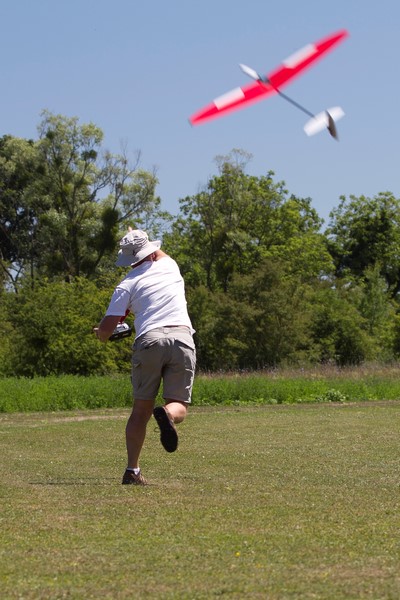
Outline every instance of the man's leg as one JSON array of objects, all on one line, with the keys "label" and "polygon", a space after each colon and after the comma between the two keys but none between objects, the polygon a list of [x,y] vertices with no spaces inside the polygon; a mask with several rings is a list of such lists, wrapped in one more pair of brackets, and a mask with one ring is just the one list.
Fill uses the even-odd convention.
[{"label": "man's leg", "polygon": [[169,415],[172,419],[175,424],[181,423],[185,419],[187,412],[187,407],[185,403],[167,399],[165,401],[167,411]]},{"label": "man's leg", "polygon": [[161,443],[167,452],[174,452],[178,445],[178,437],[175,425],[183,421],[187,413],[187,406],[190,402],[196,361],[196,355],[192,337],[185,327],[182,331],[170,329],[172,345],[172,352],[168,363],[164,365],[163,374],[163,389],[165,401],[165,406],[158,406],[154,409],[153,413],[160,429],[160,437]]},{"label": "man's leg", "polygon": [[187,411],[186,405],[182,402],[166,399],[165,406],[158,406],[154,409],[153,413],[160,429],[160,439],[164,449],[168,452],[173,452],[177,449],[178,443],[178,437],[175,425],[175,423],[181,423],[185,418]]},{"label": "man's leg", "polygon": [[127,468],[139,468],[139,457],[145,439],[147,424],[152,414],[154,406],[154,401],[150,400],[134,400],[133,409],[126,426],[126,442],[128,461]]}]

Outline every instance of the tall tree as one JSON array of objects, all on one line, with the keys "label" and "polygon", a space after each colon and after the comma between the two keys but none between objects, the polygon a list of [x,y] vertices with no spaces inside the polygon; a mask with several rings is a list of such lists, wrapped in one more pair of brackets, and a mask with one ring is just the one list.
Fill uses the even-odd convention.
[{"label": "tall tree", "polygon": [[379,273],[385,280],[391,291],[393,298],[400,293],[400,200],[396,198],[389,192],[384,192],[372,198],[350,196],[350,198],[342,197],[338,208],[331,212],[331,220],[326,233],[330,251],[334,259],[337,275],[341,276],[350,274],[363,278],[367,270],[379,265]]},{"label": "tall tree", "polygon": [[5,135],[0,141],[0,256],[1,278],[2,282],[17,287],[20,276],[25,271],[32,272],[38,253],[35,235],[38,217],[48,208],[46,200],[38,190],[37,181],[41,176],[43,171],[34,142]]},{"label": "tall tree", "polygon": [[101,149],[103,134],[99,128],[92,124],[79,125],[77,118],[69,118],[45,112],[39,128],[40,138],[37,146],[45,166],[44,184],[47,193],[51,198],[51,208],[39,221],[42,240],[51,246],[51,254],[47,253],[45,261],[39,266],[40,271],[51,275],[61,271],[70,276],[93,275],[104,255],[114,250],[119,229],[129,220],[141,221],[157,211],[161,200],[155,196],[156,176],[139,168],[141,153],[137,153],[134,165],[129,164],[125,150],[121,155],[115,155]]},{"label": "tall tree", "polygon": [[93,124],[80,125],[77,118],[69,118],[44,111],[38,129],[40,138],[36,141],[19,140],[8,136],[0,141],[0,263],[4,277],[9,281],[16,282],[21,273],[34,275],[73,277],[81,275],[94,276],[114,251],[119,233],[129,224],[157,226],[157,218],[162,216],[159,198],[154,194],[157,183],[156,173],[140,169],[140,153],[137,152],[133,161],[128,160],[126,148],[119,154],[113,154],[102,149],[103,132]]},{"label": "tall tree", "polygon": [[319,275],[321,271],[331,269],[330,259],[323,236],[318,232],[322,222],[308,200],[289,196],[283,182],[274,183],[272,171],[261,177],[250,176],[245,173],[246,164],[250,157],[241,151],[236,150],[226,157],[218,157],[219,174],[211,178],[203,192],[180,200],[181,214],[174,223],[171,234],[165,236],[165,243],[177,255],[190,285],[204,285],[211,291],[227,291],[235,273],[244,274],[252,271],[260,260],[266,258],[282,258],[291,263],[293,270],[300,271],[307,277]]}]

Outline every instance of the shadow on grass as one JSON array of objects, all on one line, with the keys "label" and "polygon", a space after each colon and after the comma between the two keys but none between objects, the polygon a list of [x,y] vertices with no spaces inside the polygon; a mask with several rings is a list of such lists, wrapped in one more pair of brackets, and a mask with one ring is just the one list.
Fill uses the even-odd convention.
[{"label": "shadow on grass", "polygon": [[157,486],[153,483],[149,483],[145,486],[131,485],[126,485],[122,486],[120,478],[103,478],[100,480],[97,478],[87,478],[86,480],[78,479],[55,479],[44,481],[30,481],[28,482],[30,486],[72,486],[98,486],[102,487],[112,485],[125,488],[141,488],[145,487],[147,488]]},{"label": "shadow on grass", "polygon": [[120,483],[116,478],[102,478],[100,481],[99,478],[91,477],[93,478],[86,478],[85,480],[79,479],[54,479],[43,481],[30,481],[28,485],[36,486],[34,485],[41,486],[105,486],[103,485],[111,482],[115,484]]}]

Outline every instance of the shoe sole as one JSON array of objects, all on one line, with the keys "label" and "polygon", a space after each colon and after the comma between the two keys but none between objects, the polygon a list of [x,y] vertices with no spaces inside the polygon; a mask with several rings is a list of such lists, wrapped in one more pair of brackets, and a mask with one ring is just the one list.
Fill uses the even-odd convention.
[{"label": "shoe sole", "polygon": [[154,409],[153,412],[154,417],[156,420],[160,430],[161,434],[160,439],[161,443],[166,451],[171,453],[177,449],[178,443],[178,436],[175,427],[171,422],[166,411],[163,407],[159,406]]}]

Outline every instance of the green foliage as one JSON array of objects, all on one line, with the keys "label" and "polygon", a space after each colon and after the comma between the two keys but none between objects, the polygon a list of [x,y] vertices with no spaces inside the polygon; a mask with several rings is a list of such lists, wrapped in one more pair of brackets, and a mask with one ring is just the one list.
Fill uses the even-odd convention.
[{"label": "green foliage", "polygon": [[70,410],[121,407],[132,405],[132,392],[129,377],[122,377],[118,378],[99,376],[92,376],[88,377],[69,375],[58,376],[49,375],[45,377],[25,378],[27,377],[0,379],[1,396],[0,401],[0,412],[6,413],[13,412],[61,411]]},{"label": "green foliage", "polygon": [[101,344],[92,333],[93,328],[100,320],[108,304],[112,289],[99,290],[93,282],[83,279],[77,279],[70,283],[51,281],[43,281],[33,289],[26,287],[16,295],[10,294],[8,298],[8,312],[13,331],[9,361],[12,374],[24,376],[60,374],[66,373],[83,375],[116,371],[120,368],[126,369],[129,364],[130,350],[129,343]]},{"label": "green foliage", "polygon": [[24,270],[30,271],[40,252],[40,247],[37,237],[37,220],[48,208],[47,198],[42,194],[39,183],[42,175],[42,166],[34,142],[5,135],[0,141],[0,256],[1,280],[8,284],[16,285]]},{"label": "green foliage", "polygon": [[[311,403],[322,402],[346,402],[384,400],[397,400],[400,396],[400,386],[396,364],[391,370],[373,367],[348,370],[320,369],[312,370],[277,370],[261,372],[239,372],[228,374],[198,374],[195,379],[193,394],[193,406],[222,406]],[[0,378],[0,413],[74,410],[104,408],[130,407],[132,402],[132,391],[128,370],[124,375],[108,376],[87,376],[71,375],[38,377]],[[158,401],[162,402],[162,390],[159,391]]]},{"label": "green foliage", "polygon": [[308,199],[299,199],[288,195],[283,182],[274,183],[272,172],[259,178],[247,175],[242,164],[237,163],[235,151],[232,156],[225,157],[220,163],[220,174],[209,181],[207,189],[192,197],[188,197],[180,201],[182,215],[173,223],[172,233],[165,235],[165,246],[178,261],[189,286],[205,285],[212,292],[220,290],[228,294],[233,276],[247,274],[257,270],[258,261],[265,258],[279,258],[291,265],[292,270],[304,277],[314,277],[331,266],[323,237],[319,232],[321,222]]},{"label": "green foliage", "polygon": [[334,389],[330,389],[320,396],[316,398],[317,402],[331,402],[342,403],[348,401],[348,397],[344,394],[338,390]]},{"label": "green foliage", "polygon": [[349,201],[343,196],[337,209],[332,211],[330,226],[327,232],[330,250],[335,262],[337,274],[341,276],[348,271],[358,277],[363,277],[367,269],[379,264],[379,272],[385,279],[394,297],[400,292],[400,264],[399,259],[400,237],[400,200],[396,199],[390,192],[379,194],[373,198],[350,196]]},{"label": "green foliage", "polygon": [[6,136],[0,142],[0,259],[3,277],[15,284],[21,273],[33,280],[38,277],[59,277],[96,276],[115,250],[120,231],[133,221],[151,221],[153,225],[163,218],[159,210],[160,199],[155,196],[156,175],[139,168],[139,152],[135,164],[131,165],[126,156],[104,152],[101,147],[103,136],[101,129],[91,123],[80,125],[77,118],[69,118],[43,110],[38,141],[26,141]]},{"label": "green foliage", "polygon": [[283,181],[275,182],[272,170],[259,177],[245,173],[251,156],[240,149],[216,158],[218,172],[197,195],[180,199],[180,212],[175,218],[160,210],[161,200],[155,195],[156,174],[139,168],[140,152],[132,166],[124,153],[116,156],[102,149],[103,132],[95,125],[43,111],[37,141],[6,137],[0,138],[0,277],[2,310],[0,316],[0,375],[113,374],[129,369],[130,343],[100,346],[91,333],[107,307],[113,288],[124,272],[115,270],[116,240],[127,225],[144,228],[153,236],[163,239],[163,249],[177,260],[185,280],[188,306],[195,329],[199,369],[209,371],[251,370],[286,365],[335,364],[350,365],[372,360],[389,362],[400,357],[399,293],[400,201],[387,191],[374,198],[342,198],[339,207],[332,212],[329,230],[321,232],[322,223],[309,198],[299,198],[288,192]]},{"label": "green foliage", "polygon": [[11,358],[11,352],[13,336],[13,328],[11,320],[9,320],[8,315],[5,309],[6,307],[6,295],[2,292],[0,292],[0,305],[2,310],[0,312],[0,341],[1,339],[0,348],[0,378],[14,373]]},{"label": "green foliage", "polygon": [[308,316],[304,310],[304,301],[305,288],[297,281],[286,277],[284,265],[276,261],[264,260],[259,262],[257,271],[252,274],[237,276],[233,280],[229,297],[221,296],[220,301],[214,308],[218,321],[215,333],[216,341],[221,340],[234,342],[235,360],[226,354],[226,344],[219,344],[220,351],[212,368],[254,368],[277,365],[289,360],[303,345],[308,323]]},{"label": "green foliage", "polygon": [[314,297],[313,316],[311,327],[311,333],[313,341],[313,351],[318,362],[333,362],[339,365],[356,365],[373,358],[373,341],[366,331],[367,327],[366,321],[358,311],[353,296],[353,289],[347,285],[332,287],[325,284]]}]

